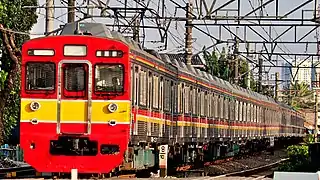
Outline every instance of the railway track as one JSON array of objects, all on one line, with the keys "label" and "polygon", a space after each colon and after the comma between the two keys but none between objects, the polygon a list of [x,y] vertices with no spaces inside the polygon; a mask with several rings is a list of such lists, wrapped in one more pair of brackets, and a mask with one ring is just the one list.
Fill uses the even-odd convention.
[{"label": "railway track", "polygon": [[227,179],[257,179],[261,180],[263,179],[272,177],[273,173],[273,169],[279,165],[279,164],[288,160],[288,158],[284,159],[282,159],[276,162],[266,165],[250,169],[226,174],[217,176],[213,176],[212,179],[222,179],[220,180]]},{"label": "railway track", "polygon": [[39,172],[38,174],[35,169],[28,165],[26,165],[21,167],[5,168],[1,168],[0,171],[0,179],[15,178],[23,178],[34,177],[39,176]]},{"label": "railway track", "polygon": [[[262,180],[269,177],[272,177],[273,172],[273,168],[277,167],[279,164],[288,160],[288,158],[286,158],[270,164],[254,168],[246,170],[235,172],[225,174],[216,176],[205,176],[204,170],[188,170],[184,171],[185,175],[184,177],[190,179],[204,180],[215,179],[219,180],[228,179],[232,180],[233,179],[257,179]],[[0,169],[0,179],[13,179],[20,178],[18,179],[35,178],[57,178],[57,176],[50,174],[43,174],[37,173],[35,169],[28,165],[23,165],[25,166],[10,168],[6,168]],[[89,178],[100,179],[131,179],[136,177],[135,174],[128,174],[124,175],[116,176],[113,177],[109,176],[109,178],[106,176],[94,176],[86,175],[86,177],[79,176],[80,179],[85,178],[85,179]],[[193,174],[198,173],[198,177],[188,177],[188,174]],[[142,178],[145,179],[154,179],[152,178]],[[69,177],[60,177],[64,179]]]}]

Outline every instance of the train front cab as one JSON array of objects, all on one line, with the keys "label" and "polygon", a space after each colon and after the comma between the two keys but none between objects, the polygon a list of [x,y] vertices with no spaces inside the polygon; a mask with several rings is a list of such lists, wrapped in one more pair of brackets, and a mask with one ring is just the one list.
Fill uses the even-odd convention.
[{"label": "train front cab", "polygon": [[81,173],[107,173],[122,163],[123,157],[129,141],[130,123],[130,101],[129,74],[128,47],[123,43],[109,39],[86,36],[56,36],[30,40],[23,45],[22,67],[21,110],[20,133],[21,145],[23,149],[25,160],[39,172],[69,172],[75,168]]}]

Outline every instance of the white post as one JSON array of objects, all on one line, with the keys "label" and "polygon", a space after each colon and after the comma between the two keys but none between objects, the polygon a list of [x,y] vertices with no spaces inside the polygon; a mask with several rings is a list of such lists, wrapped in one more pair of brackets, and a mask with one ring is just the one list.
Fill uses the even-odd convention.
[{"label": "white post", "polygon": [[160,173],[160,177],[166,177],[167,175],[167,166],[168,150],[168,145],[160,145],[159,159]]},{"label": "white post", "polygon": [[77,175],[78,177],[78,173],[77,169],[72,169],[71,172],[71,180],[77,180],[78,179]]}]

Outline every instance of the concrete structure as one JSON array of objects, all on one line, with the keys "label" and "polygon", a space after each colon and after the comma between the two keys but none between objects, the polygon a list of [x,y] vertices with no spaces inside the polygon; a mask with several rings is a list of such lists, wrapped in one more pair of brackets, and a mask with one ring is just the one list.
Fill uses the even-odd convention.
[{"label": "concrete structure", "polygon": [[315,173],[311,173],[295,172],[276,172],[275,170],[273,180],[319,180],[320,178],[320,172]]}]

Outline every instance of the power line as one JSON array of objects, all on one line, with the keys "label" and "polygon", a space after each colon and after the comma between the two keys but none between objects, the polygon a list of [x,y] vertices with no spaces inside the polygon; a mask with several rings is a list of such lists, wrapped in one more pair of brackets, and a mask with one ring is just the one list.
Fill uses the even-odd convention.
[{"label": "power line", "polygon": [[[262,29],[272,41],[274,40],[271,36],[265,29],[264,27],[260,26]],[[255,9],[254,8],[251,0],[248,0],[250,5],[253,10]],[[285,51],[279,46],[278,46],[281,51],[285,53]],[[255,16],[258,17],[258,16],[254,10],[254,12]],[[291,56],[288,57],[293,58]]]}]

